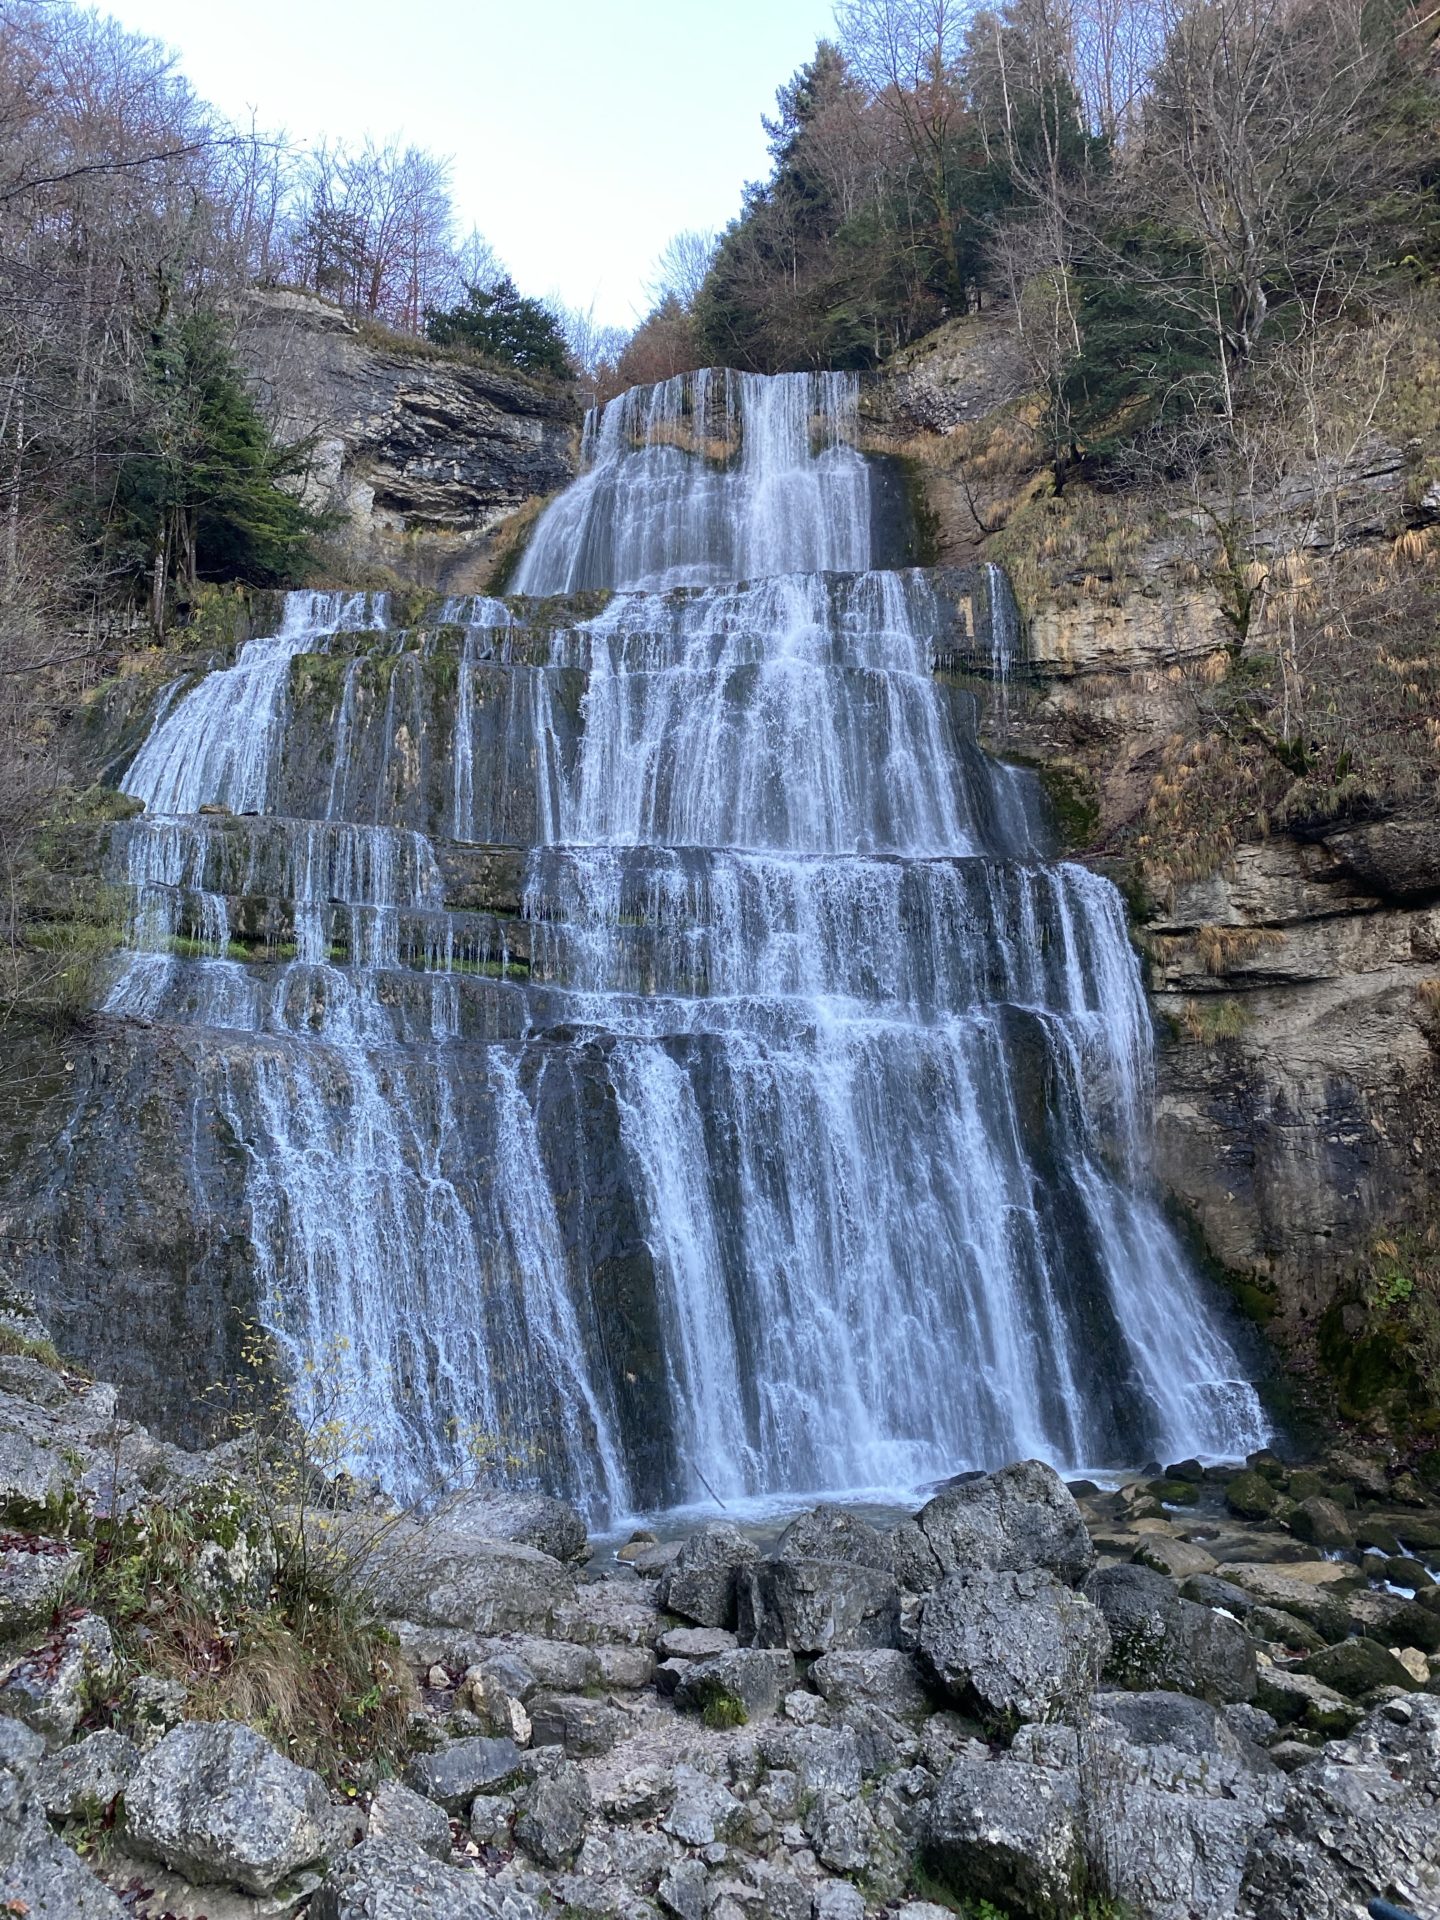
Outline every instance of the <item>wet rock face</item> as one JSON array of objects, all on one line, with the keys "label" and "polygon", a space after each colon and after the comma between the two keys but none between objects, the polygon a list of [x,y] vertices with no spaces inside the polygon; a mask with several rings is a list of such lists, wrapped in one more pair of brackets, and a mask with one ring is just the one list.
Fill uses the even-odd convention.
[{"label": "wet rock face", "polygon": [[490,554],[486,533],[525,500],[554,492],[574,475],[578,446],[579,404],[572,390],[424,351],[399,341],[393,349],[364,340],[337,310],[307,295],[256,291],[243,296],[237,307],[237,349],[263,405],[284,438],[316,437],[311,493],[316,505],[341,517],[340,540],[357,568],[387,566],[403,578],[469,592],[481,585]]}]

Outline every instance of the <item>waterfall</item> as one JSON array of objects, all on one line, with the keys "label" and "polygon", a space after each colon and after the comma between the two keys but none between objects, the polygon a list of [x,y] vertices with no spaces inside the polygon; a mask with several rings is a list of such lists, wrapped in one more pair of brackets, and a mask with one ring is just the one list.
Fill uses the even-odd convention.
[{"label": "waterfall", "polygon": [[[1036,784],[978,751],[973,702],[935,679],[949,603],[936,577],[877,567],[851,379],[710,372],[627,393],[586,424],[586,470],[539,520],[519,580],[530,597],[615,589],[606,602],[449,601],[423,633],[386,628],[386,608],[345,596],[290,596],[281,631],[165,701],[124,782],[147,812],[115,832],[110,859],[136,899],[130,951],[107,1001],[112,1014],[199,1030],[219,1053],[222,1120],[243,1154],[257,1300],[304,1404],[315,1364],[340,1381],[354,1411],[354,1464],[404,1494],[456,1479],[477,1455],[504,1480],[567,1492],[597,1517],[717,1494],[728,1502],[814,1491],[899,1495],[951,1472],[1034,1454],[1074,1468],[1241,1454],[1264,1441],[1267,1423],[1218,1317],[1159,1210],[1149,1174],[1151,1028],[1118,894],[1089,870],[1049,859]],[[998,699],[1020,659],[1019,621],[1003,574],[978,589]],[[490,899],[493,821],[529,822],[516,900]]]}]

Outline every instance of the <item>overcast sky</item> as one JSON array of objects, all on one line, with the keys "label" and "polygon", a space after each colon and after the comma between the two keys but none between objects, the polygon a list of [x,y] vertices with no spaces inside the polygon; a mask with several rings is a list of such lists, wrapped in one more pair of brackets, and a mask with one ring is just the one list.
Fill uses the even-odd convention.
[{"label": "overcast sky", "polygon": [[454,194],[461,228],[478,225],[526,292],[595,307],[601,321],[627,326],[640,316],[651,265],[670,235],[681,228],[720,227],[737,211],[742,184],[768,170],[760,115],[772,109],[775,89],[805,60],[831,24],[830,0],[110,0],[108,12],[172,46],[195,89],[234,118],[249,115],[306,143],[321,137],[397,136],[454,157]]}]

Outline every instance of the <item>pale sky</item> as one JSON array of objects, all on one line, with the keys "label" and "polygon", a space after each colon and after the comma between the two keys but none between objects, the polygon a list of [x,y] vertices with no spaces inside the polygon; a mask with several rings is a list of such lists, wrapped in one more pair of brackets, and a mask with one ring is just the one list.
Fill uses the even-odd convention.
[{"label": "pale sky", "polygon": [[454,157],[453,187],[460,228],[480,227],[525,292],[595,309],[601,322],[630,326],[643,312],[643,286],[664,243],[680,228],[722,227],[737,211],[743,182],[769,169],[759,117],[773,109],[774,93],[831,28],[831,0],[109,0],[103,10],[174,48],[193,87],[228,115],[286,131],[300,143],[330,137],[397,136]]}]

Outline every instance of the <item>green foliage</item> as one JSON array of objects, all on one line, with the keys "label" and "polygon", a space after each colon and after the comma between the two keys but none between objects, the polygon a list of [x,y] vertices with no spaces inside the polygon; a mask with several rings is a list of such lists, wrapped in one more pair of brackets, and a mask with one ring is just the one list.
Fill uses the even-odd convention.
[{"label": "green foliage", "polygon": [[1137,432],[1178,416],[1187,416],[1212,396],[1216,375],[1214,335],[1192,311],[1178,306],[1161,291],[1169,278],[1194,271],[1194,264],[1169,235],[1138,227],[1110,238],[1109,247],[1122,264],[1119,269],[1082,268],[1078,275],[1080,347],[1060,378],[1074,435],[1091,458],[1103,461],[1116,455]]},{"label": "green foliage", "polygon": [[562,326],[540,300],[521,295],[508,275],[491,288],[470,285],[462,302],[447,311],[427,310],[424,323],[427,339],[443,348],[467,348],[495,362],[531,373],[546,373],[565,379],[571,372]]},{"label": "green foliage", "polygon": [[174,581],[183,600],[194,600],[200,582],[242,580],[258,585],[284,586],[299,580],[310,557],[310,542],[320,524],[285,482],[295,480],[309,447],[277,445],[243,382],[220,318],[203,311],[157,324],[141,375],[142,397],[135,442],[120,454],[107,538],[113,565],[151,587]]}]

